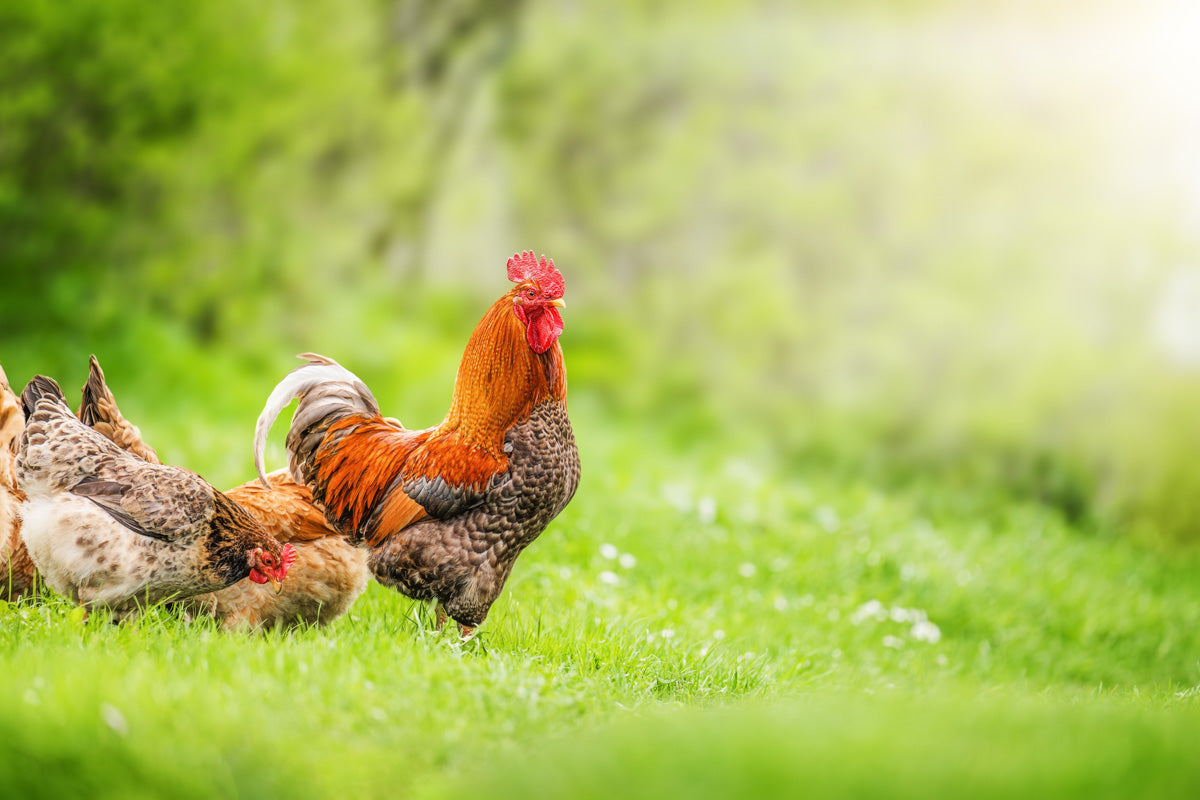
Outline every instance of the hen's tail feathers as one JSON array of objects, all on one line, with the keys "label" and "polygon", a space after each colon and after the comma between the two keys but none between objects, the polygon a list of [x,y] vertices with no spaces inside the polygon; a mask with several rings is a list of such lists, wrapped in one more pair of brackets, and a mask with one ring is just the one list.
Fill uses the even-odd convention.
[{"label": "hen's tail feathers", "polygon": [[106,385],[104,374],[94,353],[90,357],[88,378],[82,389],[82,397],[81,404],[77,417],[86,425],[95,428],[97,423],[103,420],[102,401],[111,395]]},{"label": "hen's tail feathers", "polygon": [[331,423],[350,414],[379,415],[378,403],[362,381],[335,361],[317,354],[305,353],[298,356],[308,362],[290,372],[272,391],[256,423],[254,445],[255,463],[259,478],[265,487],[270,488],[264,469],[264,451],[269,430],[282,410],[296,397],[300,401],[294,414],[287,441],[290,468],[295,481],[305,483],[299,467],[315,452]]},{"label": "hen's tail feathers", "polygon": [[144,442],[139,429],[122,416],[114,396],[106,383],[104,374],[95,355],[90,356],[89,376],[82,390],[82,400],[78,415],[80,421],[100,433],[126,451],[131,452],[150,463],[161,463],[155,450]]},{"label": "hen's tail feathers", "polygon": [[70,412],[66,405],[65,398],[61,389],[57,382],[46,376],[38,375],[33,377],[22,392],[21,398],[24,414],[27,420],[33,415],[40,400],[47,397],[56,399],[69,414]]}]

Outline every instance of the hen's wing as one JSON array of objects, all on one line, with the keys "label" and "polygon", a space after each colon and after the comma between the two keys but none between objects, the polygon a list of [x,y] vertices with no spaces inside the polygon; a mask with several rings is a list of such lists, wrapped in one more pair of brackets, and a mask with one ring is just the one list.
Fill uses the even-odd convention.
[{"label": "hen's wing", "polygon": [[75,418],[63,401],[57,385],[37,387],[34,382],[49,380],[37,377],[22,398],[30,414],[22,441],[21,456],[18,462],[18,480],[28,495],[65,491],[90,500],[130,530],[156,539],[171,540],[195,531],[212,517],[214,506],[213,490],[198,476],[183,469],[149,463],[122,450],[110,441]]}]

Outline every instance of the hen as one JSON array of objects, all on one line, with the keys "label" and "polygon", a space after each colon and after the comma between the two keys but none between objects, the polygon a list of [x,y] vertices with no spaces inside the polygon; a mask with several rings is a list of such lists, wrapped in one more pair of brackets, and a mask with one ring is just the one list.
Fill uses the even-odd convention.
[{"label": "hen", "polygon": [[438,602],[439,629],[447,614],[458,623],[463,636],[471,636],[500,594],[518,556],[568,504],[578,485],[581,463],[567,412],[567,379],[561,346],[563,278],[552,262],[526,251],[507,260],[508,278],[518,284],[493,304],[471,335],[462,358],[448,413],[439,426],[413,431],[381,416],[378,404],[363,382],[329,358],[306,353],[307,363],[286,376],[272,392],[256,425],[255,460],[263,484],[263,451],[270,426],[292,398],[300,398],[287,438],[290,476],[311,488],[330,525],[371,548],[369,564],[376,580],[413,598]]},{"label": "hen", "polygon": [[291,545],[279,545],[248,512],[194,474],[182,469],[150,463],[123,450],[81,422],[70,411],[56,382],[38,375],[26,387],[21,397],[26,423],[17,457],[17,484],[27,497],[20,507],[23,540],[45,584],[88,608],[107,607],[118,619],[137,611],[142,604],[189,596],[222,588],[248,576],[256,582],[282,584],[293,556]]},{"label": "hen", "polygon": [[[345,613],[366,587],[369,575],[366,566],[366,551],[354,546],[326,525],[322,512],[312,504],[310,489],[291,480],[283,470],[273,475],[269,491],[254,480],[224,493],[240,505],[281,543],[292,543],[295,557],[282,590],[277,593],[247,578],[218,591],[200,594],[182,602],[189,611],[216,617],[226,629],[284,627],[301,624],[326,624]],[[150,463],[159,464],[157,453],[142,438],[140,431],[123,417],[96,358],[92,356],[88,380],[83,389],[79,418],[127,451],[138,454]]]},{"label": "hen", "polygon": [[0,367],[0,600],[15,600],[34,591],[36,587],[36,571],[21,538],[18,508],[24,497],[16,485],[15,457],[19,438],[24,426],[24,417],[21,404],[9,386],[4,371]]}]

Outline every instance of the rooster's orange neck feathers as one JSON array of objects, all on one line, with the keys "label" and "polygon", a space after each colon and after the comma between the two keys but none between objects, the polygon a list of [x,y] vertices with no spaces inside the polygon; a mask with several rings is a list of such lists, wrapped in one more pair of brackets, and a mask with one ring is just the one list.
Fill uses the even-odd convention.
[{"label": "rooster's orange neck feathers", "polygon": [[[324,442],[339,441],[338,433],[354,428],[354,447],[333,446],[324,456],[326,473],[331,475],[319,498],[339,519],[344,530],[359,531],[392,482],[362,480],[363,464],[398,468],[403,481],[440,478],[453,486],[482,491],[494,475],[508,468],[508,455],[503,451],[507,431],[528,417],[533,408],[548,399],[565,403],[567,384],[562,352],[557,340],[540,355],[527,342],[525,326],[513,311],[517,289],[500,298],[487,312],[470,337],[461,362],[448,415],[438,427],[423,431],[405,431],[382,419],[366,420],[360,415],[349,416],[331,425]],[[377,511],[369,544],[377,545],[387,534],[401,529],[425,516],[427,511],[401,491],[392,493]]]},{"label": "rooster's orange neck feathers", "polygon": [[556,340],[543,354],[534,353],[527,340],[525,326],[513,312],[516,289],[502,297],[488,310],[468,341],[459,369],[449,411],[441,424],[429,432],[428,437],[406,465],[406,473],[441,477],[453,483],[481,490],[493,475],[507,468],[508,458],[503,449],[505,436],[509,429],[527,417],[536,405],[551,399],[565,403],[567,387],[565,367],[560,346]]},{"label": "rooster's orange neck feathers", "polygon": [[504,434],[515,424],[529,415],[532,408],[545,400],[552,399],[566,402],[566,374],[561,348],[556,340],[543,354],[535,353],[527,342],[525,327],[513,310],[515,290],[500,298],[488,311],[475,329],[466,347],[459,369],[449,412],[437,432],[443,435],[455,435],[464,444],[471,444],[501,458]]}]

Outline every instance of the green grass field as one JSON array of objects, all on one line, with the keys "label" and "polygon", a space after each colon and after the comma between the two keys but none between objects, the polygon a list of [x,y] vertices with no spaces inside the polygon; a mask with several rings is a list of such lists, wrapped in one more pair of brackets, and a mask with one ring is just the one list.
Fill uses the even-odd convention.
[{"label": "green grass field", "polygon": [[[374,584],[348,615],[327,628],[244,637],[158,610],[120,627],[54,599],[0,605],[0,798],[532,797],[1200,797],[1200,169],[1196,4],[909,0],[488,3],[483,0],[231,0],[179,10],[135,0],[78,0],[73,3],[0,3],[0,361],[16,389],[38,372],[55,376],[73,399],[96,352],[124,411],[162,456],[227,488],[252,477],[250,438],[258,408],[299,351],[332,355],[367,381],[386,412],[419,429],[444,414],[463,346],[481,312],[505,290],[504,259],[518,247],[551,255],[568,281],[563,339],[584,476],[574,503],[524,555],[476,641],[433,634],[430,611]],[[267,448],[271,467],[284,464],[282,421]]]},{"label": "green grass field", "polygon": [[1054,511],[987,491],[919,480],[891,488],[810,467],[777,472],[761,459],[710,443],[683,458],[649,436],[605,428],[603,418],[585,404],[576,413],[586,476],[576,500],[523,558],[477,640],[464,644],[432,632],[429,610],[373,585],[348,616],[325,629],[246,638],[156,610],[132,625],[116,626],[55,599],[0,608],[0,737],[0,795],[17,797],[490,796],[957,796],[1192,796],[1200,778],[1194,743],[1200,732],[1200,566],[1194,557],[1160,555],[1067,526]]}]

